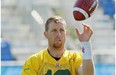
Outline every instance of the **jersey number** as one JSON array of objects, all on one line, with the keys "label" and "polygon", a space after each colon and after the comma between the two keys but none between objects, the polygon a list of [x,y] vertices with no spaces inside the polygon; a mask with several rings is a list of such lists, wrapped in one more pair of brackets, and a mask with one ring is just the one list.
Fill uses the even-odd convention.
[{"label": "jersey number", "polygon": [[[54,75],[71,75],[69,70],[67,69],[65,70],[59,70],[54,73]],[[50,70],[49,69],[45,75],[52,75],[52,71]]]}]

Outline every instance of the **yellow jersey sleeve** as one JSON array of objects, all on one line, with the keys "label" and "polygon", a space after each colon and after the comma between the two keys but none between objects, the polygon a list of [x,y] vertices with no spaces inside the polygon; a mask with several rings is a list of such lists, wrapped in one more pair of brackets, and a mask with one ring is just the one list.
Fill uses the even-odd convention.
[{"label": "yellow jersey sleeve", "polygon": [[82,63],[82,54],[79,52],[73,52],[75,53],[71,53],[70,63],[71,69],[71,75],[76,75],[76,71],[78,68]]},{"label": "yellow jersey sleeve", "polygon": [[76,52],[73,54],[74,59],[74,63],[76,70],[82,63],[82,53],[80,52]]},{"label": "yellow jersey sleeve", "polygon": [[32,56],[28,59],[27,60],[24,65],[22,69],[22,71],[21,75],[37,75],[37,73],[39,66],[39,60],[38,62],[37,57],[38,56],[34,55]]}]

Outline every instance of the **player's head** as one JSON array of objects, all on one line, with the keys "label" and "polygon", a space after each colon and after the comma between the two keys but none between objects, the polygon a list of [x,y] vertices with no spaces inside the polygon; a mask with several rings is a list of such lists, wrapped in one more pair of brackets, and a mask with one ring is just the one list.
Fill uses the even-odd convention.
[{"label": "player's head", "polygon": [[45,30],[44,34],[47,39],[48,39],[48,43],[50,47],[56,48],[60,48],[65,46],[64,45],[66,38],[67,33],[66,28],[66,23],[64,19],[58,16],[54,16],[49,18],[48,19],[45,24]]}]

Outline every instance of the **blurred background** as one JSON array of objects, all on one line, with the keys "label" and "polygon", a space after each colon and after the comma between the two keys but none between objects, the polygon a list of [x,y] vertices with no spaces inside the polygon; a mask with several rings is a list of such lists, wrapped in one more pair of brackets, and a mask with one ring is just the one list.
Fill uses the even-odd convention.
[{"label": "blurred background", "polygon": [[78,27],[81,32],[82,30],[82,23],[86,23],[87,24],[93,29],[94,33],[91,39],[93,52],[93,59],[95,66],[95,75],[114,75],[115,73],[115,16],[114,18],[115,12],[115,1],[113,0],[99,0],[99,4],[96,10],[92,16],[88,19],[84,21],[75,21],[72,13],[74,4],[77,0],[1,0],[1,75],[20,75],[21,73],[22,66],[28,57],[33,54],[47,47],[47,41],[44,36],[43,34],[44,30],[44,24],[47,18],[54,15],[58,15],[62,17],[66,20],[67,24],[67,27],[69,34],[68,38],[67,36],[66,46],[65,44],[66,49],[67,49],[73,52],[76,51],[80,51],[80,43],[77,38],[74,28]]}]

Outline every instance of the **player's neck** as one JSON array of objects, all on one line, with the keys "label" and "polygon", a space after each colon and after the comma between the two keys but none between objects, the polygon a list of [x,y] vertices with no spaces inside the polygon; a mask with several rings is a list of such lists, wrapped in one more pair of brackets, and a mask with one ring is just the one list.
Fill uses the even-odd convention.
[{"label": "player's neck", "polygon": [[55,49],[53,48],[48,47],[48,50],[50,54],[54,57],[58,57],[58,58],[62,57],[62,56],[64,52],[64,48]]}]

